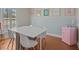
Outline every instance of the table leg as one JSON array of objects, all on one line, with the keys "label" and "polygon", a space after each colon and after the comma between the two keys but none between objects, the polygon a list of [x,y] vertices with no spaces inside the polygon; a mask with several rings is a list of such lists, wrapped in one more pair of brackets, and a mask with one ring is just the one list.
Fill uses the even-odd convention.
[{"label": "table leg", "polygon": [[40,50],[42,50],[42,37],[40,37]]},{"label": "table leg", "polygon": [[18,33],[16,33],[16,50],[21,50],[20,39],[20,34]]}]

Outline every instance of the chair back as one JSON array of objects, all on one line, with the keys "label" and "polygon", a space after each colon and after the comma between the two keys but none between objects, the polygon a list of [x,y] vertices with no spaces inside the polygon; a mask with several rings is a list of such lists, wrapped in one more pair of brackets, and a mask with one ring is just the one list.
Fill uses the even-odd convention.
[{"label": "chair back", "polygon": [[0,24],[0,31],[1,29],[1,22]]},{"label": "chair back", "polygon": [[14,31],[13,33],[11,30],[8,30],[8,35],[10,39],[14,39],[15,37]]},{"label": "chair back", "polygon": [[22,43],[26,43],[26,45],[30,44],[30,41],[28,37],[24,35],[20,34],[20,42]]},{"label": "chair back", "polygon": [[20,37],[20,43],[23,47],[30,48],[35,46],[36,44],[37,46],[37,41],[33,40],[31,40],[33,39],[21,34]]}]

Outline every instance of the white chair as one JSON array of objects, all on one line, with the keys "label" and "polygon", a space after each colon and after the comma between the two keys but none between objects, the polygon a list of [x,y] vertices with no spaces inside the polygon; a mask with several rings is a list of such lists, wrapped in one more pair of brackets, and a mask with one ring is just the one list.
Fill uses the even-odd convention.
[{"label": "white chair", "polygon": [[0,24],[0,34],[1,32],[1,22]]},{"label": "white chair", "polygon": [[20,37],[20,42],[21,46],[27,49],[31,48],[35,49],[35,47],[38,43],[35,39],[37,38],[26,37],[26,36],[21,34]]},{"label": "white chair", "polygon": [[11,49],[12,51],[13,47],[15,38],[15,33],[9,30],[8,31],[8,35],[10,39],[9,43],[8,44],[7,49],[9,49],[10,44],[12,44]]},{"label": "white chair", "polygon": [[[1,25],[2,25],[0,21],[0,33],[1,35],[2,33],[2,26]],[[2,38],[2,35],[1,36]]]},{"label": "white chair", "polygon": [[[2,34],[1,23],[0,24],[0,33],[1,35]],[[2,36],[0,35],[0,39]],[[1,42],[2,40],[3,39],[0,40]],[[1,45],[0,48],[1,50]]]},{"label": "white chair", "polygon": [[1,29],[1,22],[0,24],[0,31]]}]

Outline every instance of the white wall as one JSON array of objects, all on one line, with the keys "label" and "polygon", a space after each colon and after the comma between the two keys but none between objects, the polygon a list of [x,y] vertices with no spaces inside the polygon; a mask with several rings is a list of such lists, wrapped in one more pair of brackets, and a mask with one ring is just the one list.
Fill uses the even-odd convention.
[{"label": "white wall", "polygon": [[17,26],[21,26],[30,25],[30,9],[28,8],[17,8],[16,11],[16,22]]}]

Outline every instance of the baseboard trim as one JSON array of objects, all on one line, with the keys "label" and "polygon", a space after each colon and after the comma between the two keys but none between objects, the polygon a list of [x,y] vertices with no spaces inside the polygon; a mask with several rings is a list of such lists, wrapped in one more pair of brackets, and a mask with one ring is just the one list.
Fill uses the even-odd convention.
[{"label": "baseboard trim", "polygon": [[47,35],[54,36],[60,38],[62,37],[59,35],[48,33],[47,34]]}]

